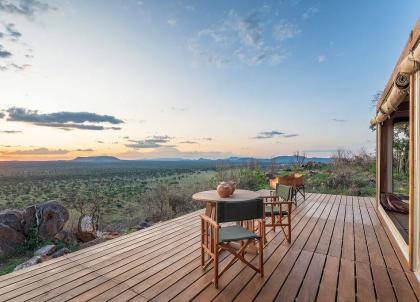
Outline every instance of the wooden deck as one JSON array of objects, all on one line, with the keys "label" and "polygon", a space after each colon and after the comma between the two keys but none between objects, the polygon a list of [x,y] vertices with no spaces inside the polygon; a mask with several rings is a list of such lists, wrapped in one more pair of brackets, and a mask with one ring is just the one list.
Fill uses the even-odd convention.
[{"label": "wooden deck", "polygon": [[[309,194],[307,200],[299,205],[293,212],[292,244],[287,244],[281,232],[269,232],[267,245],[265,249],[265,278],[261,277],[240,262],[236,262],[221,278],[218,291],[211,284],[212,270],[203,271],[200,266],[198,211],[107,242],[5,276],[0,276],[0,301],[127,301],[189,301],[232,301],[356,301],[419,301],[420,289],[417,279],[407,266],[380,220],[372,204],[372,198],[313,194]],[[226,254],[221,261],[226,264],[229,259]]]}]

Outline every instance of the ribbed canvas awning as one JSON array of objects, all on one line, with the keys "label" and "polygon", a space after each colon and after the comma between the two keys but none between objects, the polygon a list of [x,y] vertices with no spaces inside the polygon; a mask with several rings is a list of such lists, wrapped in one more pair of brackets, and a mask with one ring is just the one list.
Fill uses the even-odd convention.
[{"label": "ribbed canvas awning", "polygon": [[404,99],[409,93],[409,75],[414,73],[420,70],[420,46],[417,46],[414,50],[410,51],[408,55],[402,60],[398,67],[398,73],[391,88],[386,96],[382,105],[378,108],[377,115],[371,120],[371,124],[374,125],[381,123],[387,119],[392,113],[396,111],[398,107]]}]

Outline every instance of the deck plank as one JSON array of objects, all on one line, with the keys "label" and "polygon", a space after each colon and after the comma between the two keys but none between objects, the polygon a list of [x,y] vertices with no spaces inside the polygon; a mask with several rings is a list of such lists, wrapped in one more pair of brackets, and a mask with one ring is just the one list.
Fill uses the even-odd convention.
[{"label": "deck plank", "polygon": [[[281,230],[269,231],[264,252],[265,274],[264,278],[240,262],[236,262],[221,278],[218,291],[214,288],[211,282],[213,271],[211,266],[203,271],[200,266],[199,231],[199,214],[202,210],[155,225],[150,228],[124,236],[11,274],[0,277],[0,301],[142,301],[233,301],[338,301],[419,301],[420,285],[414,274],[409,271],[403,255],[376,211],[374,198],[308,193],[306,201],[301,200],[292,213],[292,244],[287,243]],[[232,258],[225,252],[220,259],[221,268]],[[257,259],[256,255],[246,254],[247,258],[256,265]]]}]

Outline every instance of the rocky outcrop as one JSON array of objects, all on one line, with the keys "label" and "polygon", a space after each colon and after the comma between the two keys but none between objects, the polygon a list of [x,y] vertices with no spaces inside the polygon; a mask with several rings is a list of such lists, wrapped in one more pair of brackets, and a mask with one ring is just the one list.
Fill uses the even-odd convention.
[{"label": "rocky outcrop", "polygon": [[54,258],[60,257],[62,256],[71,252],[70,251],[68,248],[61,248],[61,249],[57,251],[51,255],[53,259]]},{"label": "rocky outcrop", "polygon": [[66,208],[61,205],[56,201],[52,200],[42,204],[36,207],[36,215],[38,226],[38,235],[39,239],[44,240],[52,239],[58,233],[62,230],[65,224],[69,218],[69,214]]},{"label": "rocky outcrop", "polygon": [[25,237],[24,235],[13,228],[3,223],[0,223],[0,259],[2,258],[6,258],[14,253],[16,248],[21,245],[25,242]]},{"label": "rocky outcrop", "polygon": [[0,258],[5,258],[12,255],[18,247],[24,243],[31,229],[35,229],[39,240],[46,240],[54,238],[55,235],[62,230],[69,217],[68,210],[56,201],[53,200],[36,206],[31,206],[23,210],[5,210],[0,212]]},{"label": "rocky outcrop", "polygon": [[27,261],[15,267],[14,271],[16,271],[32,266],[41,262],[42,261],[42,257],[40,256],[35,256],[33,257]]},{"label": "rocky outcrop", "polygon": [[76,234],[78,239],[83,242],[88,242],[93,240],[97,238],[97,225],[96,221],[93,217],[88,215],[84,215],[79,218],[77,234]]},{"label": "rocky outcrop", "polygon": [[42,257],[50,255],[56,251],[56,246],[52,244],[51,245],[47,245],[42,247],[35,251],[34,255],[36,256],[40,256]]}]

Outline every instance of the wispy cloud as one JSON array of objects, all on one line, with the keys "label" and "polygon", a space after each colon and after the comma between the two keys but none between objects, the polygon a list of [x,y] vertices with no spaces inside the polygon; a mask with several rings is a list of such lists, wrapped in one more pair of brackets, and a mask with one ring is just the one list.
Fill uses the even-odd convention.
[{"label": "wispy cloud", "polygon": [[284,20],[281,21],[281,22],[273,26],[273,34],[276,39],[280,41],[282,41],[293,38],[294,37],[300,33],[301,31],[297,25],[289,23]]},{"label": "wispy cloud", "polygon": [[196,65],[211,65],[221,68],[238,63],[253,66],[261,64],[265,62],[272,65],[280,63],[287,56],[288,52],[283,49],[282,41],[292,38],[300,32],[298,26],[285,21],[275,24],[271,21],[275,18],[275,12],[266,4],[261,7],[243,15],[232,9],[223,20],[216,23],[209,27],[199,31],[196,36],[189,40],[188,47],[193,55]]},{"label": "wispy cloud", "polygon": [[23,133],[21,132],[23,131],[14,130],[1,130],[0,133],[11,134]]},{"label": "wispy cloud", "polygon": [[86,149],[77,149],[73,151],[80,152],[92,152],[95,150],[93,149],[90,148]]},{"label": "wispy cloud", "polygon": [[167,145],[171,140],[172,138],[166,135],[153,135],[155,136],[150,136],[145,139],[141,140],[129,140],[130,144],[126,144],[125,146],[129,148],[138,149],[148,149],[166,147],[176,147],[173,145]]},{"label": "wispy cloud", "polygon": [[38,13],[56,9],[56,8],[46,3],[36,0],[0,0],[0,12],[4,12],[10,14],[21,15],[32,18]]},{"label": "wispy cloud", "polygon": [[297,134],[284,134],[283,137],[286,138],[290,138],[300,136]]},{"label": "wispy cloud", "polygon": [[5,151],[0,151],[1,154],[12,155],[61,155],[66,154],[70,152],[69,150],[59,149],[50,149],[43,147],[39,148],[25,150]]},{"label": "wispy cloud", "polygon": [[267,139],[284,135],[286,133],[275,130],[271,130],[273,131],[264,131],[259,133],[254,137],[252,138],[257,139]]},{"label": "wispy cloud", "polygon": [[278,137],[289,138],[295,137],[299,135],[294,133],[288,134],[284,132],[276,130],[271,130],[273,131],[263,131],[258,133],[253,139],[270,139]]},{"label": "wispy cloud", "polygon": [[8,35],[14,39],[15,40],[19,39],[22,35],[19,31],[16,30],[15,25],[14,23],[9,23],[5,25],[6,30]]},{"label": "wispy cloud", "polygon": [[318,63],[324,63],[322,62],[326,61],[327,58],[326,55],[322,54],[318,56],[317,59]]},{"label": "wispy cloud", "polygon": [[36,110],[24,109],[26,108],[11,107],[6,110],[7,114],[8,114],[7,121],[28,123],[33,125],[57,128],[67,130],[75,129],[88,130],[119,130],[122,128],[113,126],[107,127],[97,124],[107,123],[113,125],[125,123],[124,121],[113,116],[107,115],[103,115],[87,112],[66,112],[66,111],[44,114],[40,113]]},{"label": "wispy cloud", "polygon": [[9,51],[5,50],[3,46],[1,44],[0,46],[0,59],[3,58],[8,58],[12,56],[12,53]]},{"label": "wispy cloud", "polygon": [[5,113],[4,112],[0,112],[0,119],[3,119],[5,117]]},{"label": "wispy cloud", "polygon": [[305,20],[306,20],[312,17],[318,13],[319,13],[319,9],[315,7],[309,7],[302,15],[302,19]]},{"label": "wispy cloud", "polygon": [[177,19],[173,18],[171,18],[167,20],[168,25],[172,27],[175,27],[177,24]]},{"label": "wispy cloud", "polygon": [[188,141],[184,141],[178,142],[181,144],[197,144],[199,143],[195,141],[191,141],[187,140]]},{"label": "wispy cloud", "polygon": [[333,118],[332,121],[334,122],[343,123],[349,121],[345,119],[343,119]]}]

